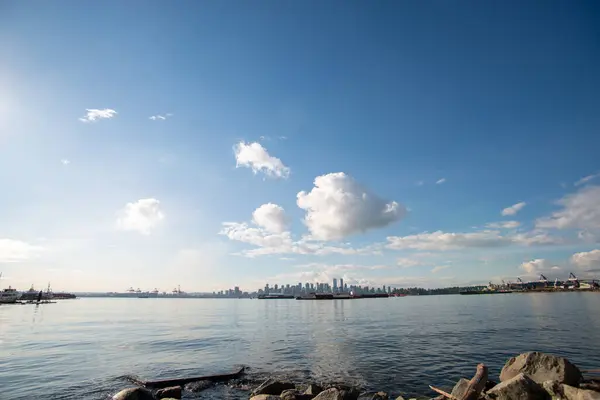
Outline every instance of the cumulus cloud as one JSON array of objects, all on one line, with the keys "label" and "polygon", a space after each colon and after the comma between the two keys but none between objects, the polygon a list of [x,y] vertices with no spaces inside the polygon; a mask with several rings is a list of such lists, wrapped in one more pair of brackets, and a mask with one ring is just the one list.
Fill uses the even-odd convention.
[{"label": "cumulus cloud", "polygon": [[522,263],[520,266],[521,269],[527,273],[527,275],[535,276],[551,270],[553,267],[550,261],[543,259],[535,259],[530,261]]},{"label": "cumulus cloud", "polygon": [[163,121],[171,117],[174,114],[168,113],[163,115],[159,114],[150,116],[149,119],[155,121]]},{"label": "cumulus cloud", "polygon": [[246,143],[242,141],[234,146],[234,152],[236,160],[236,168],[243,167],[250,168],[256,174],[261,172],[270,177],[281,178],[288,178],[291,169],[284,165],[282,161],[278,158],[270,155],[266,149],[259,142],[250,143]]},{"label": "cumulus cloud", "polygon": [[43,247],[33,245],[23,241],[4,238],[5,239],[0,239],[0,263],[14,263],[23,262],[37,257],[42,250],[44,250]]},{"label": "cumulus cloud", "polygon": [[504,216],[510,216],[515,215],[522,209],[526,206],[526,202],[520,202],[513,205],[502,210],[501,215]]},{"label": "cumulus cloud", "polygon": [[594,174],[583,177],[577,181],[576,181],[574,185],[577,186],[583,185],[584,184],[598,177],[600,177],[600,173],[596,173],[598,174]]},{"label": "cumulus cloud", "polygon": [[580,229],[592,233],[600,229],[600,186],[588,186],[573,194],[567,195],[556,203],[563,207],[558,211],[551,214],[550,216],[541,218],[536,221],[536,227],[541,228],[564,229]]},{"label": "cumulus cloud", "polygon": [[450,268],[450,266],[446,265],[441,265],[443,266],[438,266],[434,267],[431,271],[433,273],[437,273],[448,268]]},{"label": "cumulus cloud", "polygon": [[488,223],[485,227],[496,229],[512,229],[516,228],[520,226],[520,222],[516,221],[503,221],[501,222]]},{"label": "cumulus cloud", "polygon": [[253,222],[267,231],[273,233],[282,233],[287,230],[288,224],[288,219],[283,208],[281,206],[271,203],[260,205],[253,213]]},{"label": "cumulus cloud", "polygon": [[313,237],[309,236],[303,237],[299,240],[295,240],[287,229],[288,219],[283,208],[275,204],[268,203],[260,206],[252,213],[252,222],[226,222],[222,224],[222,228],[219,234],[226,236],[231,240],[237,241],[258,247],[256,248],[242,251],[241,255],[252,257],[276,254],[314,254],[318,255],[337,254],[378,254],[380,250],[380,245],[373,245],[355,249],[348,244],[343,244],[335,246],[327,245]]},{"label": "cumulus cloud", "polygon": [[239,254],[250,258],[269,255],[280,254],[327,255],[334,254],[349,255],[380,254],[380,249],[376,245],[359,248],[354,248],[348,245],[337,245],[339,246],[326,245],[321,242],[312,240],[308,238],[303,238],[299,240],[294,240],[290,232],[286,231],[278,233],[269,232],[264,228],[257,226],[253,226],[247,223],[229,222],[224,222],[220,234],[226,236],[231,240],[237,241],[255,246],[256,248],[244,250]]},{"label": "cumulus cloud", "polygon": [[594,269],[600,267],[600,249],[596,249],[588,252],[581,252],[573,254],[570,259],[571,264],[579,268],[586,269]]},{"label": "cumulus cloud", "polygon": [[145,198],[132,203],[128,203],[119,213],[117,221],[117,227],[122,230],[129,231],[136,231],[144,235],[149,235],[151,232],[165,217],[160,208],[160,203],[157,199],[151,198]]},{"label": "cumulus cloud", "polygon": [[437,179],[436,184],[440,185],[438,184],[442,184],[446,182],[446,178],[442,178],[438,180]]},{"label": "cumulus cloud", "polygon": [[314,186],[310,192],[301,191],[297,195],[297,205],[306,212],[304,222],[313,236],[321,240],[337,240],[355,233],[364,232],[370,229],[381,228],[401,219],[406,213],[405,208],[395,201],[389,201],[382,199],[359,184],[351,177],[341,172],[318,176],[314,181]]},{"label": "cumulus cloud", "polygon": [[105,119],[109,119],[114,117],[118,113],[112,109],[86,109],[86,114],[78,119],[82,122],[94,122],[98,120]]}]

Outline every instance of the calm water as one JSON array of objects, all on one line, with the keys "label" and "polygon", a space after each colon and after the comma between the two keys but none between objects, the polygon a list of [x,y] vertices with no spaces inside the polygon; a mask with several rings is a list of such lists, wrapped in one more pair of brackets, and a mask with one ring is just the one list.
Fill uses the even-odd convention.
[{"label": "calm water", "polygon": [[[258,379],[269,373],[290,375],[302,380],[351,382],[367,389],[385,390],[394,394],[429,394],[427,384],[452,385],[459,377],[472,375],[477,361],[490,365],[492,377],[496,377],[507,358],[523,351],[536,350],[562,354],[583,368],[600,368],[600,293],[566,293],[562,294],[514,294],[491,296],[432,296],[341,301],[156,299],[82,299],[41,306],[0,306],[0,386],[3,399],[105,399],[127,384],[121,376],[134,373],[147,379],[226,372],[241,364],[251,367],[249,377]],[[246,394],[222,388],[218,398],[248,398]]]}]

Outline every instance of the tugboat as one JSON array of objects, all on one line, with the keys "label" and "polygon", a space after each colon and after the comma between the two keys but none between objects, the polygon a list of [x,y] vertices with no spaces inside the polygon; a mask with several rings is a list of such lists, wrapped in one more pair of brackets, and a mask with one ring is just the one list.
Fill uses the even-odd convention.
[{"label": "tugboat", "polygon": [[[16,289],[13,289],[10,285],[7,289],[3,289],[0,293],[0,304],[12,304],[16,303],[17,299],[19,298],[19,294]],[[0,279],[2,275],[2,273],[1,272],[0,275]]]}]

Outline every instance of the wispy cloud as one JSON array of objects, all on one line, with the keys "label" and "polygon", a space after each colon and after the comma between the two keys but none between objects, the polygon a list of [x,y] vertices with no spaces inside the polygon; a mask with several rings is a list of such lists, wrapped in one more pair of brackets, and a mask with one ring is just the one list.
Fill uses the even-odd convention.
[{"label": "wispy cloud", "polygon": [[442,184],[446,182],[446,178],[442,178],[438,180],[437,179],[436,184],[440,185],[438,184]]},{"label": "wispy cloud", "polygon": [[150,120],[157,121],[163,121],[173,116],[173,114],[172,113],[168,113],[163,115],[161,114],[153,115],[149,117]]},{"label": "wispy cloud", "polygon": [[485,227],[496,229],[511,229],[516,228],[520,226],[520,222],[516,221],[503,221],[501,222],[488,223]]},{"label": "wispy cloud", "polygon": [[417,181],[416,184],[418,186],[422,186],[424,185],[424,181],[420,180],[421,181]]},{"label": "wispy cloud", "polygon": [[513,205],[502,210],[501,215],[504,216],[511,216],[516,214],[522,209],[526,206],[526,202],[520,202]]},{"label": "wispy cloud", "polygon": [[70,160],[66,159],[61,159],[60,162],[64,165],[68,165],[72,162]]},{"label": "wispy cloud", "polygon": [[0,240],[0,263],[17,263],[26,261],[36,257],[45,248],[22,241],[4,238]]},{"label": "wispy cloud", "polygon": [[98,120],[105,119],[109,119],[114,117],[118,113],[112,109],[86,109],[86,114],[78,119],[82,122],[94,122]]},{"label": "wispy cloud", "polygon": [[593,174],[583,177],[574,183],[575,186],[579,186],[584,184],[598,177],[600,177],[600,173],[596,173],[598,174]]},{"label": "wispy cloud", "polygon": [[448,265],[441,265],[443,266],[438,266],[434,267],[431,271],[433,273],[437,273],[443,270],[450,268],[450,266]]}]

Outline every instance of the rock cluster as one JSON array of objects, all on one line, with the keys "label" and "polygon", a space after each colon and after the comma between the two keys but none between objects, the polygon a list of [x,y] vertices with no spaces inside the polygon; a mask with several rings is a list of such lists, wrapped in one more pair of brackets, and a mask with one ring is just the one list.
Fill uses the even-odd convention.
[{"label": "rock cluster", "polygon": [[[509,359],[500,373],[500,383],[478,378],[478,389],[474,389],[469,380],[463,378],[458,381],[450,393],[436,397],[436,400],[600,400],[600,380],[584,380],[581,371],[574,365],[564,358],[538,352],[529,352]],[[341,386],[325,388],[313,383],[301,388],[293,383],[268,379],[250,393],[250,400],[391,400],[390,396],[384,392],[360,394],[355,388]],[[154,392],[141,388],[128,388],[116,394],[112,400],[152,400],[181,399],[182,388],[177,386],[158,390]],[[186,385],[183,391],[196,392],[209,388],[213,383],[205,380]],[[395,400],[405,400],[400,396]]]}]

